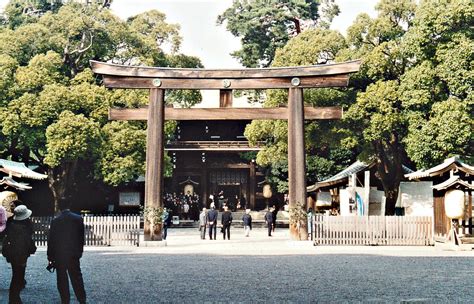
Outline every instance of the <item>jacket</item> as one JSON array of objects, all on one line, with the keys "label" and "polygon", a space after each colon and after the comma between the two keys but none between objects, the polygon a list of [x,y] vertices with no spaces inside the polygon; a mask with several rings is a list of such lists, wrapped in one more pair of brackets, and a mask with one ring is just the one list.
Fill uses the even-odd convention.
[{"label": "jacket", "polygon": [[232,217],[232,213],[229,211],[224,211],[222,214],[221,223],[222,225],[227,226],[231,224],[233,219]]},{"label": "jacket", "polygon": [[212,209],[208,211],[207,215],[208,223],[211,224],[215,224],[216,221],[217,223],[218,211],[214,209]]},{"label": "jacket", "polygon": [[69,210],[64,210],[60,215],[52,220],[48,240],[47,256],[49,261],[66,261],[72,258],[81,258],[82,256],[84,244],[84,224],[83,219],[81,216],[74,213]]},{"label": "jacket", "polygon": [[207,223],[207,216],[206,212],[201,212],[199,216],[199,222],[200,226],[205,226]]},{"label": "jacket", "polygon": [[244,214],[242,218],[243,224],[245,226],[249,226],[251,230],[252,226],[252,218],[250,214]]},{"label": "jacket", "polygon": [[271,224],[273,221],[273,213],[270,211],[268,211],[265,215],[265,221],[268,223],[266,224]]},{"label": "jacket", "polygon": [[14,220],[9,221],[7,225],[5,237],[3,241],[2,253],[6,258],[8,263],[14,263],[21,264],[26,263],[28,257],[36,251],[36,247],[33,240],[33,225],[30,219],[20,221]]}]

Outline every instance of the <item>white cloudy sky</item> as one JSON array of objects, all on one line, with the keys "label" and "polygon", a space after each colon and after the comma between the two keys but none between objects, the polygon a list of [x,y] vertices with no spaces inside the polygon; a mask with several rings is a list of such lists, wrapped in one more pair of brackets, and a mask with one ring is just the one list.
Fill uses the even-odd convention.
[{"label": "white cloudy sky", "polygon": [[[233,51],[239,49],[240,43],[238,39],[225,30],[225,26],[216,26],[216,20],[218,15],[231,6],[232,0],[118,0],[114,0],[112,6],[113,11],[123,19],[151,9],[156,9],[166,14],[168,22],[180,24],[183,40],[181,48],[182,53],[199,57],[206,68],[237,68],[241,65],[229,55]],[[332,28],[337,29],[344,33],[359,13],[365,12],[375,17],[374,7],[378,0],[335,0],[341,10],[340,14],[333,22]],[[203,100],[217,100],[218,92],[203,92]],[[7,4],[9,0],[0,0],[0,10]],[[239,101],[234,99],[234,106],[239,106]],[[207,102],[200,105],[206,107]]]}]

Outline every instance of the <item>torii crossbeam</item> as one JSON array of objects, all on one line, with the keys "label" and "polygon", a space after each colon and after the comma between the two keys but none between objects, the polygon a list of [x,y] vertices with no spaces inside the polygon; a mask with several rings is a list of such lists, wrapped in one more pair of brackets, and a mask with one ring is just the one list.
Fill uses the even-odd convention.
[{"label": "torii crossbeam", "polygon": [[[103,76],[104,85],[109,88],[138,89],[150,89],[150,99],[148,108],[134,109],[110,109],[109,119],[128,120],[147,120],[146,176],[145,183],[145,206],[154,207],[162,207],[163,163],[164,149],[163,132],[165,120],[244,120],[267,119],[288,119],[288,158],[289,200],[290,208],[295,206],[297,202],[306,205],[306,179],[304,133],[304,119],[342,119],[342,109],[338,107],[304,107],[303,88],[344,87],[348,85],[349,74],[359,71],[360,61],[353,61],[335,64],[319,65],[300,67],[292,67],[257,69],[188,69],[153,67],[127,66],[91,61],[92,71]],[[288,108],[232,108],[232,93],[233,89],[289,89]],[[166,89],[187,89],[220,90],[220,108],[205,108],[185,109],[165,108],[164,97]],[[145,240],[161,240],[161,227],[155,227],[153,232],[145,221]],[[306,228],[298,231],[296,225],[290,225],[290,234],[293,239],[300,239],[306,232]]]}]

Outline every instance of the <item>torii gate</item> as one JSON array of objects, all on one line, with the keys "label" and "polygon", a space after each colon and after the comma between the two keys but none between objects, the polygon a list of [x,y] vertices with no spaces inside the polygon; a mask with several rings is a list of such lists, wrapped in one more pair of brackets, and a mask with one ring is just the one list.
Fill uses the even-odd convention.
[{"label": "torii gate", "polygon": [[[297,202],[306,205],[306,178],[304,132],[304,119],[342,119],[342,107],[304,107],[303,88],[344,87],[348,85],[349,74],[359,71],[360,61],[353,61],[341,63],[300,67],[292,67],[257,69],[193,69],[129,66],[90,61],[92,69],[96,74],[102,74],[104,85],[109,88],[138,89],[150,89],[149,107],[137,109],[110,109],[109,119],[122,120],[147,120],[146,174],[145,181],[145,207],[162,207],[164,142],[163,135],[165,119],[172,120],[227,120],[288,119],[288,158],[289,200],[290,208],[295,206]],[[232,93],[233,89],[289,89],[288,108],[232,108]],[[220,108],[165,108],[164,98],[166,89],[199,89],[220,91]],[[145,220],[145,240],[161,240],[161,227],[156,227],[150,232],[150,227]],[[300,239],[296,225],[290,225],[290,234],[292,239]]]}]

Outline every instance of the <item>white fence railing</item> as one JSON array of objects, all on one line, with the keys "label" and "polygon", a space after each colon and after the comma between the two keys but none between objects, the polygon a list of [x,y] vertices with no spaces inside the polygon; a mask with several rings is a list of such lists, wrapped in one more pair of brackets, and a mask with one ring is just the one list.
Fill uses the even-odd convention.
[{"label": "white fence railing", "polygon": [[[97,216],[84,216],[85,234],[85,246],[100,246],[123,245],[136,245],[138,242],[140,231],[140,215],[125,215],[103,216]],[[34,239],[37,246],[46,246],[50,223],[53,217],[31,217],[34,225]]]},{"label": "white fence railing", "polygon": [[339,216],[315,215],[313,219],[313,224],[314,242],[318,245],[429,245],[433,244],[432,223],[432,217],[428,216]]}]

